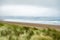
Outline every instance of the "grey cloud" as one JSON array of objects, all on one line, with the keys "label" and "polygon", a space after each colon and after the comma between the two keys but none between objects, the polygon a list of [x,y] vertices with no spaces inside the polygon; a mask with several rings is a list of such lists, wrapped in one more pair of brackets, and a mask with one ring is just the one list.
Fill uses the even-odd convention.
[{"label": "grey cloud", "polygon": [[58,4],[59,0],[2,0],[2,4],[16,4],[21,5],[21,4],[25,5],[23,4],[32,5],[45,6],[51,6],[49,7],[53,6],[51,7],[55,6],[55,8]]},{"label": "grey cloud", "polygon": [[[2,5],[29,5],[38,6],[41,7],[39,6],[45,7],[54,8],[58,11],[57,15],[58,13],[57,17],[58,16],[60,15],[60,0],[0,0],[0,5],[1,3],[0,7]],[[3,14],[4,14],[4,13],[3,12]]]}]

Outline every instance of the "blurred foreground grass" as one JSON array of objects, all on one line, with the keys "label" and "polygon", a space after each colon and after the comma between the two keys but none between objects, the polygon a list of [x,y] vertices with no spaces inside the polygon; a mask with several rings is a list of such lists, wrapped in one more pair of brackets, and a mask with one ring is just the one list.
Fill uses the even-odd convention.
[{"label": "blurred foreground grass", "polygon": [[54,29],[46,28],[48,29],[43,29],[43,30],[32,27],[21,26],[19,25],[15,25],[11,24],[13,25],[2,23],[0,23],[0,40],[60,40],[60,31],[58,31]]}]

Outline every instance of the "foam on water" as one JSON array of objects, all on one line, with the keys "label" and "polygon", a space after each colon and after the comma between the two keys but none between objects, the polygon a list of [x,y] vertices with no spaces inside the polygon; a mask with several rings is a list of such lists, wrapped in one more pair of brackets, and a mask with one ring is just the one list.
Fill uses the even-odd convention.
[{"label": "foam on water", "polygon": [[32,21],[28,20],[16,19],[4,19],[4,21],[8,21],[15,22],[21,22],[32,23],[43,24],[47,24],[56,25],[60,25],[60,21]]}]

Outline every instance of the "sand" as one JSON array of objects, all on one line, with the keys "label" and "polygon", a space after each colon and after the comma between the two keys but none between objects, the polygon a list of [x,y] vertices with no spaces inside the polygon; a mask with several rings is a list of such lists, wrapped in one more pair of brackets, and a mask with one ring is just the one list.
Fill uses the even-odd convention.
[{"label": "sand", "polygon": [[28,27],[35,27],[40,29],[49,28],[55,29],[60,31],[60,25],[55,25],[43,24],[31,23],[21,22],[17,22],[5,21],[0,21],[0,22],[9,24],[20,25]]}]

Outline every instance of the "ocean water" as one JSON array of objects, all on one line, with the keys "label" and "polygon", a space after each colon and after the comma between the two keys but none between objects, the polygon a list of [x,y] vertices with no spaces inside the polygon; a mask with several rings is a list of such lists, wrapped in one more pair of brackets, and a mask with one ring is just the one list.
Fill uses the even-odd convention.
[{"label": "ocean water", "polygon": [[5,19],[20,19],[25,20],[36,21],[60,21],[60,17],[32,17],[28,16],[30,17],[24,16],[4,16],[0,17],[0,18]]},{"label": "ocean water", "polygon": [[21,22],[32,23],[43,24],[47,24],[56,25],[60,25],[60,21],[34,21],[26,20],[14,19],[4,19],[4,21],[8,21],[15,22]]},{"label": "ocean water", "polygon": [[60,17],[32,17],[20,16],[4,16],[0,18],[4,20],[4,21],[8,21],[17,22],[21,22],[32,23],[43,24],[47,24],[56,25],[60,25]]}]

